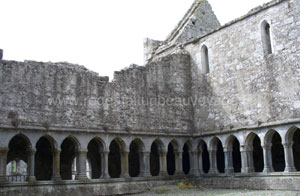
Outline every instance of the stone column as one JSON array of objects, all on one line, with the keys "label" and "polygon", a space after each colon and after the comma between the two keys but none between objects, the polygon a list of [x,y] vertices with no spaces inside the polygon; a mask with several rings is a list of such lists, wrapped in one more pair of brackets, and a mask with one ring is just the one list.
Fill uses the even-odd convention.
[{"label": "stone column", "polygon": [[129,170],[128,163],[129,165],[128,158],[129,153],[128,151],[124,151],[122,152],[121,153],[121,176],[119,177],[124,178],[130,178],[129,174]]},{"label": "stone column", "polygon": [[101,177],[99,178],[109,178],[108,165],[108,159],[109,151],[102,151],[104,152],[100,152],[101,158]]},{"label": "stone column", "polygon": [[266,173],[273,172],[272,160],[271,147],[272,144],[265,144],[263,147],[262,145],[264,157],[264,168],[263,172]]},{"label": "stone column", "polygon": [[200,150],[198,154],[198,156],[196,156],[195,164],[197,169],[198,169],[198,176],[202,175],[203,173],[204,175],[203,166],[203,152]]},{"label": "stone column", "polygon": [[6,168],[7,158],[7,154],[9,150],[8,148],[2,148],[1,146],[0,151],[0,184],[4,184],[8,182],[6,174]]},{"label": "stone column", "polygon": [[232,154],[232,150],[230,148],[230,150],[226,148],[224,148],[224,152],[225,164],[225,173],[230,174],[230,173],[234,173],[233,162]]},{"label": "stone column", "polygon": [[288,143],[283,143],[285,158],[285,171],[283,172],[295,172],[296,170],[295,166],[294,165],[293,148],[292,150],[293,142],[286,142]]},{"label": "stone column", "polygon": [[254,152],[253,146],[248,146],[248,148],[249,148],[247,153],[248,167],[248,171],[246,172],[251,173],[255,172],[254,162],[253,157],[253,150]]},{"label": "stone column", "polygon": [[162,176],[166,176],[168,175],[167,170],[167,151],[163,150],[164,151],[160,151],[159,154],[160,167],[160,171],[159,175]]},{"label": "stone column", "polygon": [[190,162],[190,170],[189,174],[193,176],[200,176],[199,170],[198,166],[199,168],[199,151],[197,150],[193,152],[189,152]]},{"label": "stone column", "polygon": [[75,180],[88,180],[87,175],[86,160],[87,162],[87,152],[89,151],[85,150],[80,150],[82,151],[78,151],[77,168],[77,173],[75,177]]},{"label": "stone column", "polygon": [[140,175],[138,176],[145,177],[149,177],[151,176],[150,169],[150,151],[144,151],[140,152],[140,157],[139,155],[140,161]]},{"label": "stone column", "polygon": [[174,152],[175,158],[175,169],[176,167],[175,171],[175,175],[180,176],[184,175],[183,174],[182,159],[182,153],[184,152],[180,151],[176,151]]},{"label": "stone column", "polygon": [[55,149],[52,151],[53,157],[53,170],[52,179],[53,181],[57,181],[61,180],[60,171],[60,159],[61,149]]},{"label": "stone column", "polygon": [[27,149],[28,158],[27,173],[27,178],[26,180],[31,183],[36,181],[35,174],[34,176],[35,168],[35,156],[36,150],[34,149]]},{"label": "stone column", "polygon": [[217,151],[213,149],[212,149],[210,150],[209,151],[210,167],[209,174],[217,174],[219,173],[217,167],[217,159],[216,155],[217,157],[216,153]]}]

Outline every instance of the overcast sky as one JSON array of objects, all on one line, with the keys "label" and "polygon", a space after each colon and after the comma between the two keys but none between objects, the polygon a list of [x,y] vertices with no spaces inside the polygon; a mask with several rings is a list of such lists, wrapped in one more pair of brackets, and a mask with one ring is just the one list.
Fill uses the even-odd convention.
[{"label": "overcast sky", "polygon": [[[4,59],[21,61],[25,60],[48,61],[56,62],[61,61],[66,61],[77,64],[81,64],[103,76],[109,76],[111,81],[114,72],[128,66],[133,63],[143,65],[143,40],[147,37],[159,40],[164,40],[180,20],[192,4],[194,0],[79,0],[0,0],[0,16],[1,22],[0,29],[0,48],[4,49]],[[270,0],[209,0],[221,24],[228,22],[240,16],[245,14],[251,9]]]}]

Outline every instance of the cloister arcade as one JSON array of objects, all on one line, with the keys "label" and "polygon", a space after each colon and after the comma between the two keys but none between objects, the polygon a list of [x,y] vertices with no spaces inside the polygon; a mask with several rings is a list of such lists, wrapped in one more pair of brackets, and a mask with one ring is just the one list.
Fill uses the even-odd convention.
[{"label": "cloister arcade", "polygon": [[77,134],[63,136],[59,134],[36,134],[32,137],[33,133],[27,134],[26,132],[14,134],[7,140],[7,146],[0,147],[0,183],[6,183],[23,180],[15,176],[23,176],[28,182],[45,181],[76,180],[90,180],[114,178],[127,178],[159,176],[183,176],[192,177],[204,175],[232,175],[236,173],[247,174],[278,172],[295,172],[300,171],[300,129],[296,126],[282,126],[277,128],[235,132],[211,136],[195,137],[162,137],[117,135]]}]

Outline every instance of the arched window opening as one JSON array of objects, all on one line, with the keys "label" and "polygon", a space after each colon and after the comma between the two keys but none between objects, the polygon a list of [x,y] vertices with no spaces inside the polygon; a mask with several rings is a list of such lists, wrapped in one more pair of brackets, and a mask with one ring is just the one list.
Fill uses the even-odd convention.
[{"label": "arched window opening", "polygon": [[273,168],[275,172],[284,171],[285,167],[285,163],[284,150],[282,143],[282,141],[280,135],[276,132],[275,132],[272,137],[272,148],[271,146],[272,160]]},{"label": "arched window opening", "polygon": [[300,129],[297,129],[294,134],[293,137],[293,154],[295,167],[297,171],[300,171]]},{"label": "arched window opening", "polygon": [[256,134],[255,136],[252,143],[253,147],[253,160],[254,168],[255,172],[262,172],[264,168],[264,163],[263,150],[261,146],[261,142],[259,137]]},{"label": "arched window opening", "polygon": [[42,137],[37,143],[36,148],[37,149],[35,157],[35,174],[36,180],[41,180],[39,181],[47,180],[51,180],[53,169],[53,161],[52,146],[48,139],[46,137]]},{"label": "arched window opening", "polygon": [[267,55],[272,54],[271,35],[270,37],[270,24],[266,21],[264,21],[261,26],[262,36],[263,45],[264,55]]},{"label": "arched window opening", "polygon": [[129,175],[132,177],[137,177],[140,173],[140,153],[139,146],[137,142],[133,141],[130,146],[129,159]]},{"label": "arched window opening", "polygon": [[232,142],[232,156],[233,164],[234,172],[236,173],[240,173],[241,171],[241,159],[240,144],[236,137]]},{"label": "arched window opening", "polygon": [[217,147],[217,153],[216,151],[217,159],[217,168],[219,172],[220,173],[224,173],[225,169],[225,164],[224,153],[222,144],[220,140],[218,140]]},{"label": "arched window opening", "polygon": [[175,173],[176,167],[175,160],[174,147],[172,143],[171,142],[168,146],[167,161],[167,170],[169,175],[174,175]]},{"label": "arched window opening", "polygon": [[88,146],[87,161],[88,159],[87,170],[87,174],[88,178],[95,179],[99,179],[101,175],[102,166],[101,163],[101,156],[100,152],[103,151],[103,148],[101,144],[95,139],[94,139],[89,142]]},{"label": "arched window opening", "polygon": [[74,141],[69,138],[68,138],[64,140],[61,146],[61,151],[60,160],[60,171],[61,179],[64,180],[70,180],[74,179],[75,173],[75,168],[72,167],[74,160],[76,157],[77,147]]},{"label": "arched window opening", "polygon": [[120,178],[121,172],[121,150],[119,144],[115,141],[113,140],[110,145],[109,149],[110,151],[108,157],[108,166],[109,174],[111,178]]},{"label": "arched window opening", "polygon": [[27,138],[25,136],[21,135],[15,135],[17,136],[13,137],[9,143],[9,150],[7,156],[7,160],[6,167],[8,179],[10,181],[26,181],[27,175],[28,175],[27,171],[28,167],[28,158],[29,154],[28,151],[31,147],[29,142]]},{"label": "arched window opening", "polygon": [[152,176],[158,176],[160,171],[160,170],[159,166],[160,168],[159,152],[158,145],[157,146],[156,142],[153,142],[151,146],[150,161],[150,171]]},{"label": "arched window opening", "polygon": [[203,169],[204,173],[208,173],[210,168],[209,152],[208,151],[206,143],[203,143],[202,146],[202,157]]},{"label": "arched window opening", "polygon": [[190,161],[189,152],[189,148],[187,144],[185,144],[183,148],[182,161],[183,166],[183,170],[184,174],[188,174],[190,171]]},{"label": "arched window opening", "polygon": [[205,74],[210,72],[209,64],[208,49],[206,45],[203,45],[201,51],[201,61],[203,73]]}]

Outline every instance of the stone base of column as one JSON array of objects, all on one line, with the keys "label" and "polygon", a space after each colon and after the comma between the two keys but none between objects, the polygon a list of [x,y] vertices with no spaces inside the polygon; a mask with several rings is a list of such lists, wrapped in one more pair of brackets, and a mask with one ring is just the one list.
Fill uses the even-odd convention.
[{"label": "stone base of column", "polygon": [[151,177],[152,176],[150,172],[141,172],[139,176],[140,177]]},{"label": "stone base of column", "polygon": [[175,171],[174,175],[177,176],[184,176],[184,175],[183,171]]},{"label": "stone base of column", "polygon": [[89,180],[85,174],[78,174],[75,176],[75,180],[86,181],[88,181]]},{"label": "stone base of column", "polygon": [[191,171],[190,169],[189,175],[196,176],[194,177],[201,176],[203,173],[204,175],[204,172],[200,170],[196,169],[192,169]]},{"label": "stone base of column", "polygon": [[107,173],[103,173],[105,174],[101,174],[100,178],[106,179],[110,178],[109,174]]},{"label": "stone base of column", "polygon": [[159,176],[168,176],[168,172],[166,171],[160,171],[159,174]]},{"label": "stone base of column", "polygon": [[226,174],[229,174],[234,173],[234,168],[226,168],[225,171]]},{"label": "stone base of column", "polygon": [[241,169],[241,173],[254,173],[255,172],[255,168],[253,167],[246,167],[245,169],[243,168]]},{"label": "stone base of column", "polygon": [[34,176],[28,176],[26,179],[26,181],[30,182],[28,183],[32,183],[36,182],[36,177]]},{"label": "stone base of column", "polygon": [[217,169],[216,168],[214,169],[210,169],[208,173],[209,174],[218,174],[219,173]]},{"label": "stone base of column", "polygon": [[127,173],[123,174],[121,174],[120,178],[130,178],[130,175]]},{"label": "stone base of column", "polygon": [[61,181],[61,177],[59,176],[54,176],[50,179],[53,181]]},{"label": "stone base of column", "polygon": [[263,173],[269,173],[274,171],[270,168],[270,167],[266,167],[263,169]]},{"label": "stone base of column", "polygon": [[285,172],[296,172],[296,168],[294,167],[286,167],[284,171]]}]

